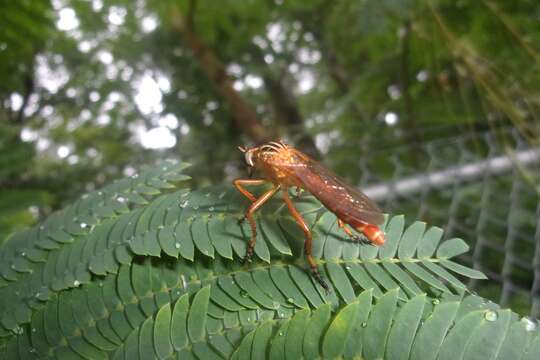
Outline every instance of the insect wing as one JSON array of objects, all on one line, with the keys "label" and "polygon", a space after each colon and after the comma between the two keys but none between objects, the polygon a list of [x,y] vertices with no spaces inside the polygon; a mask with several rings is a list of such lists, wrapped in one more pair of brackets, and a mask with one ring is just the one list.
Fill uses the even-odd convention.
[{"label": "insect wing", "polygon": [[385,221],[381,211],[378,206],[363,193],[357,189],[349,185],[330,170],[301,152],[298,157],[303,160],[298,162],[293,168],[294,174],[307,190],[323,203],[324,206],[337,215],[341,219],[348,223],[353,222],[362,222],[379,225]]}]

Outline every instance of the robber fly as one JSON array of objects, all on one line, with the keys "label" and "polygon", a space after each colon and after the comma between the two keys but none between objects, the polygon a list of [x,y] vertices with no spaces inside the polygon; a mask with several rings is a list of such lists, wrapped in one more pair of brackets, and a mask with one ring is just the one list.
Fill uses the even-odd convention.
[{"label": "robber fly", "polygon": [[[253,215],[261,206],[281,189],[283,198],[290,212],[305,235],[304,250],[313,276],[324,289],[328,291],[328,286],[320,274],[311,254],[312,246],[312,233],[302,216],[295,208],[289,196],[288,189],[292,187],[309,191],[329,210],[337,216],[339,227],[355,242],[366,243],[379,246],[385,243],[384,234],[379,227],[384,219],[379,207],[360,191],[347,184],[330,170],[298,150],[282,142],[269,142],[259,146],[248,148],[238,147],[244,153],[246,165],[260,171],[262,179],[235,179],[233,185],[252,202],[242,219],[247,219],[252,231],[244,261],[251,261],[255,245],[257,233],[256,225]],[[272,184],[272,188],[259,197],[255,197],[245,186],[268,184]],[[355,234],[351,228],[363,234],[367,240]]]}]

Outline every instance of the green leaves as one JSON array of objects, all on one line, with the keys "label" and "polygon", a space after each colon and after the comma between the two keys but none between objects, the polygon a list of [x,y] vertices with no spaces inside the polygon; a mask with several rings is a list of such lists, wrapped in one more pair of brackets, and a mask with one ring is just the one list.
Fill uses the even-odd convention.
[{"label": "green leaves", "polygon": [[[126,241],[144,230],[140,225],[144,222],[144,215],[150,206],[143,208],[138,207],[150,202],[154,196],[162,191],[171,191],[172,183],[189,179],[182,172],[188,165],[182,164],[164,163],[157,168],[144,171],[133,177],[115,182],[101,190],[85,195],[61,212],[55,213],[41,224],[17,234],[8,240],[0,250],[0,278],[3,282],[0,288],[0,324],[0,334],[6,334],[29,320],[31,309],[38,308],[55,292],[89,283],[93,274],[100,275],[117,272],[120,265],[132,263],[133,253],[127,245]],[[160,197],[150,204],[159,204],[172,197]],[[160,225],[155,223],[145,223],[146,229]],[[158,213],[159,208],[155,208],[150,214]]]},{"label": "green leaves", "polygon": [[[534,345],[537,333],[521,326],[515,315],[468,297],[462,300],[465,288],[457,276],[483,277],[480,273],[450,260],[467,250],[464,241],[456,239],[441,242],[442,232],[418,221],[406,227],[403,216],[388,217],[383,229],[388,243],[381,248],[352,244],[336,225],[333,214],[325,212],[313,197],[297,199],[297,205],[313,231],[321,273],[333,289],[327,293],[311,277],[301,251],[304,241],[277,199],[256,215],[260,233],[253,263],[243,265],[238,259],[244,255],[249,229],[238,222],[247,204],[234,190],[219,188],[194,191],[171,189],[165,179],[184,179],[174,171],[144,180],[143,184],[129,182],[128,190],[105,188],[101,194],[136,193],[147,201],[124,202],[125,206],[108,211],[98,210],[108,201],[100,195],[89,204],[84,199],[50,218],[42,225],[17,234],[2,249],[0,254],[11,266],[2,268],[0,349],[10,358],[42,356],[64,358],[82,357],[91,359],[112,358],[308,358],[430,358],[450,356],[457,345],[464,356],[482,354],[494,358],[500,353],[515,353],[512,344],[518,341],[523,351]],[[510,328],[526,333],[525,340],[508,335]],[[483,345],[482,334],[489,334],[491,344],[487,350]],[[161,187],[164,193],[152,195],[152,185]],[[84,215],[88,226],[74,227]]]},{"label": "green leaves", "polygon": [[[355,301],[331,313],[329,307],[324,306],[312,312],[306,309],[298,312],[289,319],[264,322],[255,329],[245,335],[233,357],[246,358],[239,354],[245,349],[255,345],[254,339],[257,338],[257,354],[266,353],[271,358],[317,358],[332,359],[336,358],[393,359],[424,359],[449,358],[464,358],[493,359],[507,351],[515,351],[517,358],[534,350],[535,342],[525,341],[525,348],[515,349],[503,345],[506,339],[515,337],[508,330],[510,326],[518,328],[524,323],[508,310],[490,309],[486,306],[475,309],[468,309],[467,301],[443,301],[434,303],[423,295],[414,298],[405,302],[397,302],[397,292],[393,291],[374,303],[368,292],[361,293]],[[450,331],[446,325],[434,327],[434,318],[453,320],[456,324]],[[538,331],[529,329],[525,337],[538,336]],[[296,333],[296,327],[307,324],[304,332]],[[460,318],[456,317],[458,307],[466,313]],[[274,330],[273,336],[268,337],[271,326]],[[361,312],[364,321],[357,323]],[[426,348],[427,352],[417,352],[422,348]],[[262,339],[266,339],[266,346],[262,344]]]}]

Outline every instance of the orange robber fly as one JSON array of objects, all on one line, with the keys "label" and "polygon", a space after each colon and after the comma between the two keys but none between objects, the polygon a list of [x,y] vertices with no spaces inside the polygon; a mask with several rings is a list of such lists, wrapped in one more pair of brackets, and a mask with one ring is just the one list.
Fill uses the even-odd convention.
[{"label": "orange robber fly", "polygon": [[[320,274],[311,254],[312,246],[312,233],[302,216],[295,208],[289,196],[288,188],[292,187],[309,191],[329,210],[337,216],[339,226],[354,242],[365,243],[379,246],[385,243],[384,232],[378,227],[383,223],[384,218],[379,207],[360,191],[347,184],[330,170],[300,151],[282,142],[282,141],[266,143],[262,145],[249,148],[238,147],[244,153],[246,162],[249,167],[259,170],[262,175],[262,179],[237,179],[233,181],[234,187],[252,202],[241,220],[248,219],[252,232],[244,261],[251,261],[256,240],[257,229],[253,215],[261,206],[281,189],[283,198],[290,212],[305,235],[304,250],[313,276],[324,289],[328,291],[328,286]],[[250,185],[261,185],[271,183],[273,187],[258,198],[244,188]],[[367,240],[361,238],[351,230],[348,226],[363,234]]]}]

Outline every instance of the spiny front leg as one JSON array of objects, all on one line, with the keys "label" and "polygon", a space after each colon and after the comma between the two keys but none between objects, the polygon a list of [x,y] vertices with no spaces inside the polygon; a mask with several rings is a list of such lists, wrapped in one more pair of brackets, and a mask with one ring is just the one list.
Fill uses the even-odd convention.
[{"label": "spiny front leg", "polygon": [[249,185],[261,185],[266,183],[269,181],[262,179],[237,179],[233,181],[233,185],[235,186],[237,190],[250,200],[251,202],[255,202],[257,199],[253,194],[246,189],[245,190],[244,186]]},{"label": "spiny front leg", "polygon": [[247,246],[245,258],[244,257],[243,262],[247,261],[250,262],[252,257],[256,241],[257,231],[256,225],[255,221],[253,217],[254,213],[280,189],[280,185],[274,185],[274,187],[265,193],[253,202],[246,212],[244,218],[248,220],[251,230],[251,238]]},{"label": "spiny front leg", "polygon": [[352,231],[342,220],[338,218],[338,226],[344,231],[346,235],[350,237],[352,241],[358,244],[361,244],[372,245],[372,244],[369,240],[365,239],[354,233]]},{"label": "spiny front leg", "polygon": [[283,189],[283,197],[288,209],[301,229],[305,235],[304,251],[311,270],[312,275],[315,279],[325,290],[327,293],[331,290],[319,272],[316,264],[312,256],[312,234],[304,219],[296,209],[293,204],[288,194],[287,189]]},{"label": "spiny front leg", "polygon": [[[261,185],[266,183],[269,181],[262,179],[234,179],[233,184],[238,191],[243,195],[249,199],[252,203],[256,201],[257,199],[251,192],[247,190],[244,186],[249,185]],[[240,225],[246,218],[245,214],[244,216],[239,219],[238,222]]]}]

